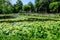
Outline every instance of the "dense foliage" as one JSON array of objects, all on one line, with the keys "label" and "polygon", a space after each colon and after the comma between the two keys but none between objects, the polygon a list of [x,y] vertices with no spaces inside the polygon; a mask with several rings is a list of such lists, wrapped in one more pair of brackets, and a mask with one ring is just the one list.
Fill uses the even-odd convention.
[{"label": "dense foliage", "polygon": [[43,13],[47,12],[56,13],[60,12],[60,0],[35,0],[35,4],[34,4],[30,2],[28,4],[24,5],[23,4],[21,0],[17,0],[16,4],[11,4],[10,0],[0,0],[0,40],[60,40],[60,14],[52,15],[54,14],[48,14],[50,15],[46,14],[42,15],[43,14],[24,14],[26,13],[22,14],[16,14],[18,15],[14,14],[12,15],[8,13],[16,13],[27,12],[31,12],[29,13],[34,12],[40,13],[38,12],[45,12]]},{"label": "dense foliage", "polygon": [[24,5],[23,7],[23,11],[27,12],[30,11],[30,6],[28,5]]},{"label": "dense foliage", "polygon": [[[0,14],[0,40],[60,40],[60,14],[20,14],[20,12],[17,16],[17,14],[7,14],[3,15],[3,13],[1,16]],[[9,18],[6,18],[4,17],[8,17]],[[5,19],[1,19],[1,18],[3,18]],[[59,20],[59,21],[58,22],[58,20]],[[3,16],[3,17],[2,17],[2,16]]]},{"label": "dense foliage", "polygon": [[[13,13],[26,12],[46,12],[51,13],[49,12],[54,13],[59,13],[60,11],[60,0],[35,0],[35,3],[34,4],[30,2],[28,4],[24,5],[23,4],[21,0],[17,0],[17,2],[16,3],[12,5],[11,1],[10,3],[11,0],[6,1],[8,0],[0,0],[0,14],[5,13]],[[52,5],[53,5],[53,6],[52,7]]]},{"label": "dense foliage", "polygon": [[42,39],[46,40],[44,39],[49,40],[59,40],[60,38],[60,21],[55,22],[57,21],[43,21],[45,22],[40,21],[36,21],[34,22],[19,22],[9,23],[7,24],[6,22],[0,23],[0,40],[44,40]]},{"label": "dense foliage", "polygon": [[50,12],[58,12],[58,6],[59,8],[58,4],[59,6],[58,2],[53,2],[52,4],[51,2],[49,6]]},{"label": "dense foliage", "polygon": [[13,12],[16,13],[23,11],[22,10],[23,2],[22,4],[21,0],[17,0],[16,4],[14,4],[13,9],[14,7]]},{"label": "dense foliage", "polygon": [[[57,10],[60,11],[58,10],[59,7],[56,7],[59,6],[60,3],[60,0],[35,0],[36,12],[41,12],[42,11],[42,12],[55,12],[55,13],[58,13]],[[53,7],[51,7],[51,5],[53,5]],[[50,10],[50,7],[51,7],[51,10]],[[57,3],[56,3],[57,2]],[[59,3],[59,4],[58,3]],[[49,6],[50,6],[50,7]]]},{"label": "dense foliage", "polygon": [[3,13],[12,13],[13,9],[11,4],[10,1],[11,0],[0,0],[0,14]]}]

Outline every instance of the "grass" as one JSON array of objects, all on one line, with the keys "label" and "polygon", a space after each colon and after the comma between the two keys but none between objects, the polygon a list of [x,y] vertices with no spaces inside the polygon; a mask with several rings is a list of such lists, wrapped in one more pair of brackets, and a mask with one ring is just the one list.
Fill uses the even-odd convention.
[{"label": "grass", "polygon": [[10,23],[4,22],[0,23],[0,40],[2,39],[3,40],[58,40],[60,37],[60,21],[43,21],[45,22],[41,21],[37,21],[33,22],[16,22]]},{"label": "grass", "polygon": [[6,15],[14,17],[13,16],[16,18],[4,19],[5,18],[0,19],[0,21],[13,21],[11,22],[18,21],[23,21],[21,20],[25,21],[23,20],[29,21],[31,18],[33,22],[35,19],[35,21],[38,20],[36,21],[41,20],[39,21],[45,20],[49,20],[56,21],[60,21],[60,14],[27,14],[21,13],[23,14],[3,14],[5,15],[1,14],[0,16],[8,16]]},{"label": "grass", "polygon": [[0,16],[3,16],[1,17],[6,16],[13,16],[16,18],[12,18],[12,17],[9,19],[3,19],[5,18],[1,19],[0,20],[0,40],[60,40],[60,14],[3,14],[5,15],[1,14]]}]

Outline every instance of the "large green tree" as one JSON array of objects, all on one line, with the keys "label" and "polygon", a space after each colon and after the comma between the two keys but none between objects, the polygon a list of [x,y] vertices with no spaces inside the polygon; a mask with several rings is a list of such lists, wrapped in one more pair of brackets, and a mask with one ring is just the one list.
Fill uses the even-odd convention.
[{"label": "large green tree", "polygon": [[16,4],[14,4],[14,12],[17,13],[22,11],[22,8],[23,4],[21,0],[17,0]]},{"label": "large green tree", "polygon": [[4,9],[5,5],[4,7],[5,0],[0,0],[0,13],[2,13],[5,8]]},{"label": "large green tree", "polygon": [[51,2],[49,6],[50,12],[54,12],[55,13],[59,12],[59,7],[60,3],[58,2],[52,2],[52,4]]},{"label": "large green tree", "polygon": [[35,5],[36,9],[35,9],[37,13],[39,10],[40,5],[39,2],[41,0],[35,0]]},{"label": "large green tree", "polygon": [[27,12],[30,11],[30,6],[27,4],[23,6],[23,11]]},{"label": "large green tree", "polygon": [[40,12],[48,10],[47,9],[47,7],[49,2],[48,1],[50,0],[35,0],[35,2],[36,12]]},{"label": "large green tree", "polygon": [[12,13],[13,12],[13,8],[11,2],[10,4],[10,0],[8,1],[6,1],[6,5],[7,9],[6,7],[7,13]]},{"label": "large green tree", "polygon": [[10,2],[10,0],[0,0],[0,13],[12,13],[12,6]]},{"label": "large green tree", "polygon": [[32,2],[29,2],[28,4],[30,7],[30,11],[33,12],[34,12],[34,6]]},{"label": "large green tree", "polygon": [[[50,12],[50,8],[52,4],[54,6],[53,10],[57,8],[56,6],[58,5],[58,4],[55,6],[56,3],[54,2],[59,2],[60,0],[35,0],[35,4],[36,10],[35,8],[36,12]],[[50,6],[50,7],[49,8],[49,6]]]}]

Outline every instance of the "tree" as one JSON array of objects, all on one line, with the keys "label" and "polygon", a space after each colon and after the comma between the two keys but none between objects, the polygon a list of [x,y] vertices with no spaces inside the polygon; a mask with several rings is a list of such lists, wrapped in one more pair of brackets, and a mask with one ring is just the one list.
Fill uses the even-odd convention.
[{"label": "tree", "polygon": [[59,2],[60,0],[48,0],[51,2],[49,3],[55,2]]},{"label": "tree", "polygon": [[14,4],[14,12],[17,13],[21,11],[22,10],[23,2],[22,4],[21,0],[17,0],[16,4]]},{"label": "tree", "polygon": [[27,12],[30,11],[30,6],[27,4],[23,6],[23,11]]},{"label": "tree", "polygon": [[59,6],[58,2],[52,2],[52,4],[51,2],[49,6],[50,12],[54,12],[54,13],[58,12],[58,8]]},{"label": "tree", "polygon": [[0,0],[0,13],[3,13],[5,10],[5,5],[4,7],[5,3],[4,5],[5,1],[6,0]]},{"label": "tree", "polygon": [[59,2],[58,13],[60,12],[60,2]]},{"label": "tree", "polygon": [[10,1],[11,0],[0,0],[0,6],[1,4],[0,9],[0,13],[12,13],[12,7]]},{"label": "tree", "polygon": [[47,10],[48,2],[49,4],[48,0],[35,0],[35,5],[37,13],[38,12],[42,12]]},{"label": "tree", "polygon": [[7,13],[12,13],[13,12],[13,8],[11,3],[9,2],[11,1],[6,1],[6,5],[7,9],[6,7]]},{"label": "tree", "polygon": [[35,7],[37,9],[35,9],[37,13],[39,10],[40,5],[39,2],[41,0],[35,0]]},{"label": "tree", "polygon": [[33,12],[34,10],[34,6],[31,1],[30,3],[29,1],[28,5],[30,6],[30,11]]}]

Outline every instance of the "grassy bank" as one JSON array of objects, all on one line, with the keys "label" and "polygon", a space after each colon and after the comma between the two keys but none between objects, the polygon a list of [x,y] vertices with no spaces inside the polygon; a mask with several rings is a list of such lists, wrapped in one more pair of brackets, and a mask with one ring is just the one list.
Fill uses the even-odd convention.
[{"label": "grassy bank", "polygon": [[18,22],[8,23],[4,22],[0,23],[0,40],[60,40],[60,21],[37,21],[33,22]]},{"label": "grassy bank", "polygon": [[[0,40],[60,40],[60,14],[12,14],[2,15],[1,13],[0,17],[2,17],[4,18],[0,19]],[[4,17],[6,16],[11,16],[11,17],[11,18],[7,19],[8,18],[5,19]],[[13,16],[15,17],[13,19],[12,17],[12,15]]]},{"label": "grassy bank", "polygon": [[[26,14],[26,13],[24,14],[24,13],[20,14],[18,13],[18,14],[4,14],[4,15],[2,14],[0,15],[0,23],[1,21],[7,21],[7,22],[10,21],[10,22],[14,22],[14,21],[29,21],[29,20],[31,21],[32,20],[32,21],[36,21],[37,20],[37,21],[60,21],[60,14],[37,14],[36,12],[35,14]],[[5,17],[5,16],[8,16],[8,17]],[[4,16],[4,17],[3,16]],[[5,18],[4,17],[5,17]]]}]

